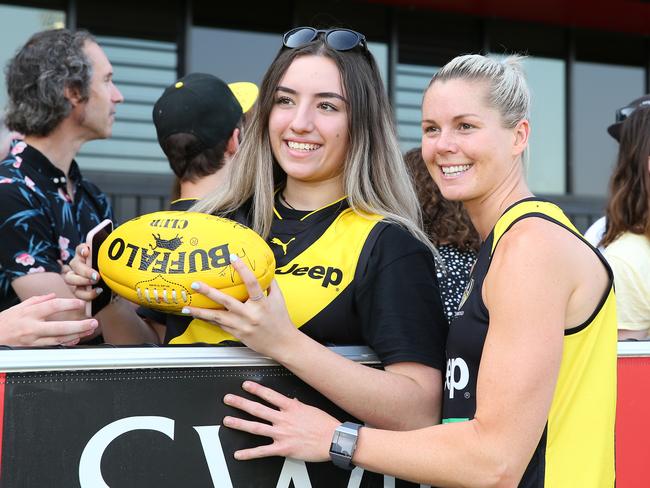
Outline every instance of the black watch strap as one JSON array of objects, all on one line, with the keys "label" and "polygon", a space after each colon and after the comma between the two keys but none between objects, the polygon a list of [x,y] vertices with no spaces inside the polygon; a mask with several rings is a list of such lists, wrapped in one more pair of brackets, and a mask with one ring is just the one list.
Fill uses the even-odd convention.
[{"label": "black watch strap", "polygon": [[354,466],[352,462],[352,458],[357,445],[358,432],[362,425],[357,423],[349,422],[345,422],[335,430],[329,452],[332,462],[338,467],[349,470],[353,470]]}]

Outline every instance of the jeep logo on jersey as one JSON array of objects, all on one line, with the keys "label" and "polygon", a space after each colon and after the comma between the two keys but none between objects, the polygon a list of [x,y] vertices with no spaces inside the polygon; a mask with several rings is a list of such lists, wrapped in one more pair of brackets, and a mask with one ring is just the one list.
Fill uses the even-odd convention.
[{"label": "jeep logo on jersey", "polygon": [[177,252],[172,260],[172,252],[163,252],[127,243],[122,238],[116,238],[110,245],[108,249],[108,257],[113,261],[119,260],[123,256],[127,256],[125,266],[143,271],[150,271],[154,273],[171,274],[193,273],[199,271],[207,271],[228,266],[230,262],[230,252],[228,248],[228,243],[213,247],[208,250],[196,249],[189,252]]},{"label": "jeep logo on jersey", "polygon": [[461,358],[451,358],[447,360],[445,388],[449,393],[449,399],[454,399],[454,390],[462,390],[467,386],[469,379],[469,370],[465,361]]},{"label": "jeep logo on jersey", "polygon": [[322,280],[321,286],[326,288],[330,285],[336,285],[340,284],[343,278],[343,273],[340,269],[332,267],[326,267],[317,265],[312,267],[302,266],[302,267],[297,263],[295,263],[287,269],[276,269],[276,274],[282,275],[285,274],[291,274],[295,276],[307,276],[312,279],[317,280]]}]

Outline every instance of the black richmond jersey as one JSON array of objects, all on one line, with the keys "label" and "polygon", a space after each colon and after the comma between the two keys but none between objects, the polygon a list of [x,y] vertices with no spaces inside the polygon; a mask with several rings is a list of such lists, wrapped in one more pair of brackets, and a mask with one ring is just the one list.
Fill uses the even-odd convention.
[{"label": "black richmond jersey", "polygon": [[[426,246],[397,225],[387,223],[377,216],[362,217],[352,211],[344,198],[312,213],[285,208],[276,198],[275,216],[268,242],[276,257],[276,278],[283,293],[292,322],[309,336],[325,345],[367,345],[375,351],[383,364],[412,361],[443,369],[447,327],[440,299],[433,256]],[[163,322],[158,314],[144,311],[142,315],[167,324],[166,342],[173,344],[206,343],[233,345],[233,338],[214,325],[187,316],[167,315]],[[230,218],[246,224],[249,220],[247,208],[243,208]]]}]

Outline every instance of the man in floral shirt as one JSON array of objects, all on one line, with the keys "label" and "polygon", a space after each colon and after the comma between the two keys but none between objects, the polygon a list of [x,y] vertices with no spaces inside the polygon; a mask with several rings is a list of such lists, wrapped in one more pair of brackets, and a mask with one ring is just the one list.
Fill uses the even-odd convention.
[{"label": "man in floral shirt", "polygon": [[[62,268],[73,256],[75,247],[85,240],[87,232],[104,219],[112,217],[110,204],[98,187],[83,179],[74,158],[82,144],[90,140],[108,138],[111,134],[117,104],[124,100],[112,80],[112,67],[102,50],[89,33],[58,29],[35,34],[18,52],[8,65],[6,79],[9,98],[6,120],[8,128],[24,134],[25,139],[12,141],[9,153],[0,160],[0,233],[2,240],[0,247],[0,311],[32,296],[54,292],[59,297],[74,297],[61,276]],[[75,309],[55,314],[58,320],[77,320],[83,318],[84,311]]]}]

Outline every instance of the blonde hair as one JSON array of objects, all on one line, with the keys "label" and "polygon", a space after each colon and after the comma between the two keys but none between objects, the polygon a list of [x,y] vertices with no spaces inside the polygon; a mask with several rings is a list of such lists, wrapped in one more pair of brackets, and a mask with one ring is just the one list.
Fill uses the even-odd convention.
[{"label": "blonde hair", "polygon": [[[458,56],[451,60],[433,76],[428,86],[431,87],[434,83],[457,79],[472,81],[485,82],[488,87],[487,103],[499,111],[505,128],[514,128],[522,119],[530,120],[530,112],[531,98],[522,63],[526,56],[518,55],[512,55],[500,60],[476,54]],[[528,164],[529,150],[527,147],[521,157],[526,168]]]},{"label": "blonde hair", "polygon": [[432,250],[440,266],[441,262],[436,249],[423,233],[420,206],[399,148],[391,110],[379,72],[373,57],[366,49],[358,48],[343,52],[332,50],[320,37],[311,43],[298,49],[281,49],[265,75],[246,135],[231,163],[228,182],[194,206],[191,210],[222,215],[234,212],[251,199],[250,223],[252,228],[266,239],[270,233],[273,216],[274,191],[286,182],[286,175],[275,159],[271,149],[268,131],[268,120],[275,101],[277,86],[294,59],[300,56],[313,55],[328,57],[334,61],[340,71],[342,84],[349,102],[348,113],[349,148],[344,169],[344,189],[351,209],[360,215],[378,214],[390,222],[397,223]]}]

